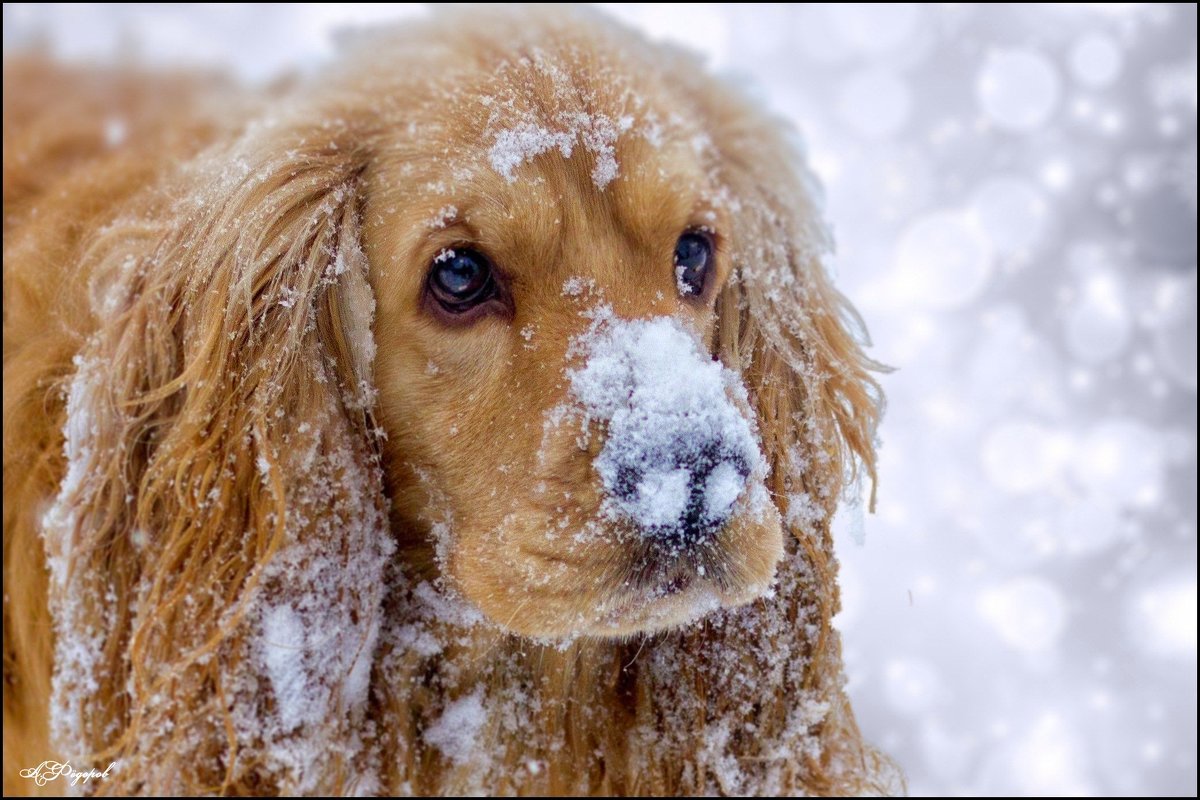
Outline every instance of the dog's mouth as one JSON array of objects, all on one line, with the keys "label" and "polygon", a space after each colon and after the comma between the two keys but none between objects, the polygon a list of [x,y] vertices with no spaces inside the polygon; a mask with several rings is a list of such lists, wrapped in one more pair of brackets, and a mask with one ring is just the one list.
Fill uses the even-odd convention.
[{"label": "dog's mouth", "polygon": [[692,577],[687,575],[679,575],[665,583],[658,591],[659,596],[669,596],[683,591],[689,587],[692,581]]},{"label": "dog's mouth", "polygon": [[647,587],[638,588],[617,598],[597,620],[597,629],[592,632],[597,635],[622,636],[637,633],[652,633],[686,623],[728,604],[726,594],[713,582],[694,572],[681,570]]}]

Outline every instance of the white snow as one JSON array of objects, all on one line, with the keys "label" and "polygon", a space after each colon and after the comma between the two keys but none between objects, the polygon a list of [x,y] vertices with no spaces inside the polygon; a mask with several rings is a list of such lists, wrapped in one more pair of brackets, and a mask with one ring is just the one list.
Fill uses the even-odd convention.
[{"label": "white snow", "polygon": [[561,292],[564,296],[573,297],[580,297],[587,292],[595,291],[596,287],[594,279],[580,276],[571,276],[564,281]]},{"label": "white snow", "polygon": [[280,298],[277,302],[278,305],[286,309],[292,309],[299,298],[299,292],[290,287],[284,287],[280,293]]},{"label": "white snow", "polygon": [[811,531],[825,519],[826,515],[820,504],[813,499],[807,492],[798,492],[788,497],[787,518],[787,523],[791,526],[807,531]]},{"label": "white snow", "polygon": [[50,577],[50,608],[54,622],[55,642],[54,673],[52,677],[51,736],[56,747],[66,756],[81,758],[89,751],[81,721],[92,695],[99,687],[100,671],[109,625],[103,614],[98,620],[85,601],[101,589],[89,580],[90,571],[73,569],[73,557],[81,521],[77,505],[79,496],[86,491],[88,478],[94,469],[101,362],[76,355],[74,359],[76,371],[68,392],[63,449],[67,467],[56,498],[41,520]]},{"label": "white snow", "polygon": [[429,582],[421,582],[413,589],[413,598],[422,606],[427,618],[465,628],[469,628],[482,623],[484,619],[477,609],[450,591],[441,591]]},{"label": "white snow", "polygon": [[531,123],[525,123],[510,129],[498,131],[489,153],[490,162],[493,168],[510,183],[516,180],[515,169],[535,157],[553,149],[558,149],[564,158],[570,158],[576,136],[564,131],[552,131]]},{"label": "white snow", "polygon": [[685,297],[694,294],[694,288],[683,279],[687,269],[685,265],[680,264],[676,265],[675,272],[677,290],[681,296]]},{"label": "white snow", "polygon": [[274,695],[277,709],[286,732],[292,730],[308,719],[311,710],[324,711],[323,707],[309,702],[311,690],[308,685],[308,677],[303,666],[303,658],[306,645],[303,622],[294,608],[287,604],[281,604],[272,608],[264,614],[263,625],[264,653],[263,660]]},{"label": "white snow", "polygon": [[[243,682],[233,698],[233,717],[240,742],[260,742],[267,757],[266,767],[289,777],[286,784],[298,792],[315,788],[305,782],[320,775],[319,765],[334,755],[328,745],[334,731],[362,713],[367,698],[370,671],[381,624],[380,606],[385,593],[384,570],[395,549],[379,497],[381,472],[350,437],[342,413],[330,408],[321,427],[300,425],[289,436],[285,462],[279,466],[291,478],[286,485],[288,508],[286,542],[261,569],[254,593],[247,600],[252,649]],[[273,712],[260,703],[264,691],[273,701]]]},{"label": "white snow", "polygon": [[728,517],[735,501],[742,494],[751,473],[760,468],[762,458],[753,426],[733,402],[741,390],[739,378],[709,355],[688,327],[670,316],[635,321],[617,318],[605,305],[593,310],[593,325],[572,343],[569,354],[582,358],[582,366],[569,371],[571,396],[581,405],[586,418],[606,425],[606,441],[594,464],[607,494],[601,511],[611,516],[635,522],[646,535],[670,537],[682,533],[686,526],[715,529]]},{"label": "white snow", "polygon": [[632,517],[644,527],[654,529],[672,527],[683,515],[687,509],[692,479],[691,473],[685,468],[668,468],[647,470],[637,485],[635,496],[626,501]]},{"label": "white snow", "polygon": [[621,134],[629,130],[633,124],[633,118],[627,115],[614,120],[604,115],[576,113],[568,117],[572,128],[582,140],[585,147],[595,158],[595,164],[591,177],[596,188],[603,191],[608,184],[619,175],[619,167],[615,154],[615,144]]},{"label": "white snow", "polygon": [[424,738],[427,744],[438,749],[448,758],[457,763],[465,763],[472,759],[475,749],[475,743],[480,731],[487,720],[483,689],[479,688],[470,694],[449,703],[444,710],[440,718],[424,731]]},{"label": "white snow", "polygon": [[508,182],[513,183],[517,180],[516,169],[540,155],[556,149],[564,159],[571,158],[580,146],[595,159],[591,175],[593,183],[598,190],[603,191],[620,173],[615,147],[619,137],[633,127],[634,121],[631,116],[623,115],[615,119],[603,114],[574,111],[557,113],[548,127],[540,120],[525,119],[511,126],[493,130],[489,156],[491,167]]},{"label": "white snow", "polygon": [[739,496],[745,484],[745,479],[730,462],[722,462],[715,467],[705,483],[705,509],[710,518],[719,518],[727,514]]},{"label": "white snow", "polygon": [[442,229],[446,227],[457,220],[458,210],[455,205],[446,205],[439,209],[439,210],[428,224],[429,228],[435,230]]},{"label": "white snow", "polygon": [[[1194,242],[1196,73],[1194,4],[819,6],[683,9],[631,4],[608,8],[645,32],[689,48],[759,85],[763,99],[806,130],[843,244],[840,287],[858,304],[875,336],[878,358],[901,369],[889,377],[879,514],[871,518],[872,546],[839,548],[844,589],[857,585],[868,614],[841,618],[850,684],[866,738],[885,742],[905,767],[913,794],[1195,793],[1194,703],[1195,673],[1195,512],[1186,477],[1195,470],[1195,251],[1179,263],[1164,263],[1142,248]],[[226,66],[257,81],[273,80],[285,66],[316,74],[327,68],[334,28],[422,11],[353,3],[298,13],[290,6],[172,6],[148,15],[140,5],[93,7],[5,4],[5,45],[42,41],[55,55],[115,60],[135,47],[137,64]],[[896,247],[904,232],[946,203],[975,197],[990,178],[1017,177],[1039,192],[1048,210],[1037,241],[1014,263],[1015,242],[1033,238],[1008,207],[1001,217],[978,216],[993,264],[980,291],[951,291],[944,305],[918,298],[922,311],[889,291]],[[1028,419],[1082,441],[1108,417],[1141,424],[1158,438],[1188,449],[1168,459],[1153,442],[1134,451],[1154,468],[1124,486],[1111,476],[1133,474],[1127,463],[1095,459],[1089,444],[1049,490],[1013,493],[981,471],[980,448],[997,426]],[[1137,335],[1101,366],[1076,351],[1066,322],[1094,272],[1068,269],[1065,254],[1090,238],[1114,258],[1129,291],[1118,298]],[[980,590],[1022,575],[1046,576],[1070,601],[1068,630],[1034,659],[977,614]],[[894,69],[912,97],[908,123],[881,139],[848,123],[839,100],[861,68]],[[888,689],[889,664],[916,654],[936,669],[948,698],[912,715]],[[779,764],[817,755],[805,730],[825,717],[821,705],[796,687],[796,739],[779,743]],[[1135,191],[1118,177],[1133,160],[1163,152],[1191,158]],[[827,497],[791,488],[788,522],[822,523]],[[1164,227],[1137,224],[1140,202],[1159,220],[1171,218],[1176,179],[1190,217]],[[1045,64],[991,63],[993,48],[1036,47]],[[71,629],[60,641],[97,649],[86,618],[59,620],[55,630]],[[651,766],[688,741],[645,731]],[[1178,316],[1150,302],[1161,284],[1183,281]],[[655,656],[661,697],[677,685],[678,659]],[[640,117],[637,133],[655,147],[669,139],[665,114],[660,125]],[[756,640],[778,638],[771,615],[743,615]],[[1134,487],[1150,487],[1163,499],[1152,515],[1136,511]],[[959,288],[964,278],[937,268],[917,283],[943,297],[942,276]],[[933,386],[965,411],[952,426],[929,395]],[[941,645],[913,648],[914,632],[941,630]],[[1100,135],[1099,123],[1116,112],[1126,121],[1122,133]],[[1179,625],[1162,650],[1147,625]],[[428,653],[442,638],[422,629],[413,647]],[[987,736],[967,736],[982,718],[998,722]],[[978,658],[967,664],[956,642],[969,641]],[[1132,366],[1149,355],[1157,366],[1147,375]],[[65,529],[47,525],[48,549]],[[986,95],[975,91],[977,77],[992,81]],[[994,321],[1016,318],[1003,336]],[[1112,200],[1099,208],[1093,190]],[[1191,596],[1174,596],[1181,580]],[[912,585],[917,607],[903,598]]]}]

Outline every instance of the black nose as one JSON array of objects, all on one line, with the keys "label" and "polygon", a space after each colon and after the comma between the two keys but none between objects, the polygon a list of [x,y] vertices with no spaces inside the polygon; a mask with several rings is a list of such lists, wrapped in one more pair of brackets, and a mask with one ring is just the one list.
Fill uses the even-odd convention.
[{"label": "black nose", "polygon": [[618,468],[613,492],[625,505],[638,507],[642,512],[631,516],[641,533],[669,548],[691,547],[706,541],[727,522],[750,474],[750,468],[743,453],[718,441],[708,441],[698,445],[683,440],[672,446],[669,452],[654,454],[636,463],[623,463]]}]

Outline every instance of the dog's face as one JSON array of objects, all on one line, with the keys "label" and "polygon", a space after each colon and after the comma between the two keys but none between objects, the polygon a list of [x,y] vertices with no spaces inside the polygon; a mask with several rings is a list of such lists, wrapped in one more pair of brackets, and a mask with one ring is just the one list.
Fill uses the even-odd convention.
[{"label": "dog's face", "polygon": [[763,485],[766,469],[750,404],[738,377],[715,360],[718,300],[734,269],[729,256],[736,206],[720,183],[719,152],[702,125],[672,106],[666,94],[632,97],[626,80],[572,58],[537,56],[478,80],[403,127],[381,134],[366,173],[363,238],[377,304],[375,373],[396,527],[433,537],[440,570],[487,618],[510,630],[530,636],[623,635],[673,626],[714,608],[746,603],[769,588],[782,547],[780,518]]}]

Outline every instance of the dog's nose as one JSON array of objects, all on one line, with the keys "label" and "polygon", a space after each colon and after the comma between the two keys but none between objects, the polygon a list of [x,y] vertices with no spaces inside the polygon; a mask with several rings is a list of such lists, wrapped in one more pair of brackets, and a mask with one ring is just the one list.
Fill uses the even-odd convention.
[{"label": "dog's nose", "polygon": [[592,328],[571,346],[587,359],[581,367],[571,372],[571,391],[589,419],[604,422],[605,444],[593,462],[604,492],[601,514],[635,527],[646,538],[673,551],[700,544],[714,536],[737,511],[739,498],[745,496],[750,476],[765,466],[752,424],[734,401],[741,391],[738,378],[705,350],[698,336],[675,318],[663,317],[640,320],[620,320],[602,307]]},{"label": "dog's nose", "polygon": [[701,543],[722,527],[732,515],[736,500],[742,493],[751,470],[744,455],[725,443],[711,440],[700,444],[680,439],[668,451],[653,454],[639,453],[637,459],[617,465],[616,480],[612,482],[613,493],[643,535],[670,547],[689,547]]}]

